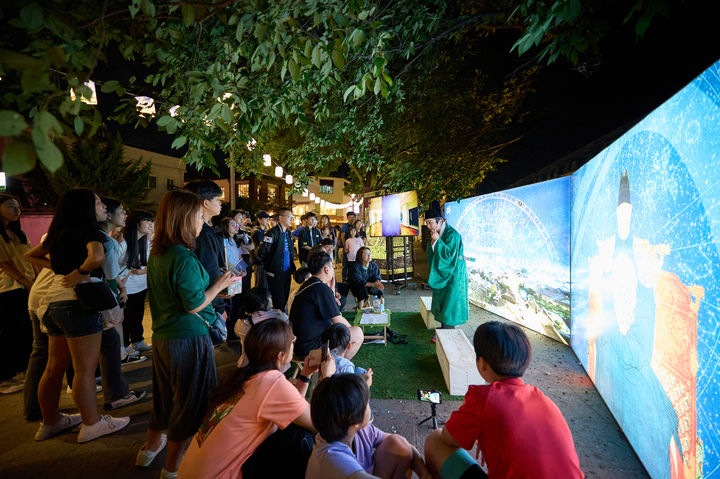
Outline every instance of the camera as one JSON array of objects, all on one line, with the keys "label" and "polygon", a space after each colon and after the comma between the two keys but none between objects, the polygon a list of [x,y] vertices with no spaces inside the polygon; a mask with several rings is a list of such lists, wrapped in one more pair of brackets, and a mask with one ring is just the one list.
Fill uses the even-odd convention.
[{"label": "camera", "polygon": [[431,389],[418,389],[417,394],[418,400],[425,402],[429,402],[433,404],[440,404],[442,401],[442,393]]}]

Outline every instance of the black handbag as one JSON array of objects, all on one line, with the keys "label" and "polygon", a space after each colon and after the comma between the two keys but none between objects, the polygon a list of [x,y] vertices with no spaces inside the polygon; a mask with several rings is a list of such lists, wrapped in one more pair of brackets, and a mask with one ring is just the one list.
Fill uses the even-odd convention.
[{"label": "black handbag", "polygon": [[87,311],[98,312],[111,309],[118,305],[116,297],[106,282],[84,282],[76,285],[74,289],[81,307],[83,309]]},{"label": "black handbag", "polygon": [[217,317],[215,322],[212,325],[199,314],[198,313],[194,313],[205,325],[208,329],[211,340],[214,347],[223,343],[227,340],[227,328],[225,322],[221,316],[216,313]]}]

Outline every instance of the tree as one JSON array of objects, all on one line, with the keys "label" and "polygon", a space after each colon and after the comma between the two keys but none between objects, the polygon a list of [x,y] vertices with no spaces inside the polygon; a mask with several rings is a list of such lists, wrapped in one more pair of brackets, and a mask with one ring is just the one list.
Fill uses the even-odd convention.
[{"label": "tree", "polygon": [[129,210],[145,207],[147,196],[150,190],[148,181],[151,169],[151,163],[140,158],[130,161],[123,160],[123,143],[119,135],[103,132],[91,138],[82,138],[70,145],[60,145],[64,153],[65,161],[62,167],[50,176],[50,182],[54,190],[59,194],[78,187],[90,188],[103,196],[109,196],[120,200],[125,208]]}]

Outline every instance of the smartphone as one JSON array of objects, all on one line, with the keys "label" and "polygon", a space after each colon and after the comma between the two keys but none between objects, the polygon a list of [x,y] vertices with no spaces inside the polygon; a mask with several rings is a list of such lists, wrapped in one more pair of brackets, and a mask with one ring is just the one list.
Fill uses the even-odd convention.
[{"label": "smartphone", "polygon": [[418,400],[435,404],[440,404],[442,401],[442,396],[441,392],[430,389],[418,389],[417,394]]}]

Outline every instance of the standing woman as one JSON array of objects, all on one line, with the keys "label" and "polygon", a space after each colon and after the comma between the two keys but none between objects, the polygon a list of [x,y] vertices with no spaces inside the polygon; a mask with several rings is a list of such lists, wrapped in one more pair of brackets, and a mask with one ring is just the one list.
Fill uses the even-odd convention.
[{"label": "standing woman", "polygon": [[125,318],[123,322],[123,339],[125,348],[130,348],[128,353],[148,351],[152,348],[144,340],[143,318],[144,314],[147,289],[147,266],[150,253],[150,237],[154,231],[154,216],[146,211],[133,211],[128,220],[124,235],[127,246],[126,266],[128,274],[124,279],[124,283],[127,295],[127,301],[125,309]]},{"label": "standing woman", "polygon": [[153,323],[153,409],[148,423],[147,440],[137,455],[136,466],[148,467],[167,443],[168,450],[161,478],[175,478],[188,439],[195,434],[209,405],[209,394],[217,383],[213,347],[206,324],[213,324],[219,319],[211,303],[218,293],[231,283],[232,275],[229,271],[223,274],[211,285],[209,276],[195,254],[195,241],[203,228],[203,200],[192,192],[181,190],[173,190],[165,194],[159,205],[156,221],[156,230],[147,267],[149,300]]},{"label": "standing woman", "polygon": [[[106,207],[95,193],[87,189],[75,189],[66,193],[60,200],[45,240],[26,254],[26,259],[39,266],[50,267],[55,274],[51,284],[41,301],[37,312],[47,328],[49,339],[48,363],[38,388],[38,395],[43,421],[35,436],[36,441],[47,439],[83,421],[77,440],[82,443],[119,430],[129,424],[129,417],[116,418],[98,415],[95,376],[101,344],[102,318],[100,311],[87,311],[80,306],[74,287],[83,282],[98,281],[102,276],[102,267],[105,257],[102,243],[104,239],[97,224],[107,218]],[[67,415],[59,412],[59,401],[63,375],[72,362],[75,372],[72,387],[72,397],[80,411],[80,415]]]},{"label": "standing woman", "polygon": [[318,227],[321,232],[322,237],[325,238],[327,237],[332,239],[334,244],[333,249],[333,265],[336,261],[337,249],[337,238],[335,230],[331,223],[330,219],[328,215],[322,215]]},{"label": "standing woman", "polygon": [[0,192],[0,318],[0,389],[0,393],[12,393],[23,389],[23,380],[15,376],[24,372],[27,367],[32,347],[32,328],[28,313],[28,293],[35,278],[35,272],[32,266],[24,260],[24,254],[31,248],[27,238],[20,226],[21,209],[16,197]]}]

